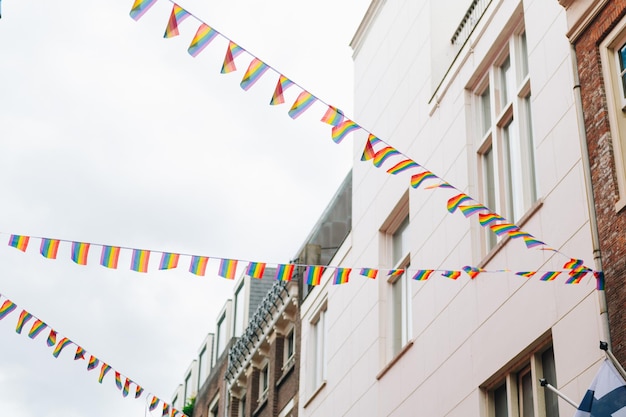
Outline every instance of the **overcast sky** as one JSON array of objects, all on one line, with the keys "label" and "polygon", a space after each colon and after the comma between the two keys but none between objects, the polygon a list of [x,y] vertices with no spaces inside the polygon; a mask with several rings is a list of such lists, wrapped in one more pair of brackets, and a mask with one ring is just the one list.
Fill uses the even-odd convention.
[{"label": "overcast sky", "polygon": [[[0,29],[0,294],[16,303],[19,308],[0,322],[0,414],[15,417],[133,416],[144,415],[145,396],[138,400],[121,397],[110,372],[100,386],[96,369],[87,373],[85,361],[73,361],[75,346],[69,347],[55,360],[45,342],[47,331],[32,340],[27,336],[32,320],[18,336],[14,328],[22,308],[168,402],[207,333],[214,330],[215,316],[232,290],[232,282],[216,276],[216,264],[211,263],[204,279],[188,273],[189,257],[181,257],[178,270],[158,271],[159,254],[152,255],[148,274],[129,271],[130,251],[122,251],[117,271],[99,266],[100,244],[283,264],[293,257],[351,167],[351,143],[333,144],[328,126],[318,122],[325,109],[317,105],[294,122],[286,113],[300,90],[294,86],[287,92],[284,106],[268,106],[278,75],[270,71],[246,93],[238,85],[252,56],[244,54],[236,59],[237,73],[219,74],[228,41],[218,37],[194,60],[186,50],[200,22],[190,18],[181,23],[179,38],[162,39],[172,3],[161,0],[136,23],[128,16],[133,0],[51,2],[3,0]],[[316,96],[352,115],[352,62],[349,44],[370,0],[300,2],[291,0],[248,1],[181,0],[180,5]],[[34,236],[93,243],[87,267],[71,262],[69,242],[61,243],[57,260],[44,259],[39,253],[40,240]],[[25,254],[7,245],[9,234],[33,236]]]}]

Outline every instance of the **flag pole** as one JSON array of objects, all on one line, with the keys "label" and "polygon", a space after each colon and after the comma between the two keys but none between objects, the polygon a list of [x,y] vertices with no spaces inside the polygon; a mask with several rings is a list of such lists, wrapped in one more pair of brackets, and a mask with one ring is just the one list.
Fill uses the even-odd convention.
[{"label": "flag pole", "polygon": [[548,389],[553,392],[575,408],[578,409],[578,404],[573,401],[564,394],[548,383],[546,379],[543,378],[539,380],[542,387]]},{"label": "flag pole", "polygon": [[601,340],[600,345],[600,349],[604,351],[606,355],[611,361],[615,367],[622,377],[626,380],[626,371],[621,365],[617,359],[613,354],[608,348],[608,343],[606,342],[602,342]]}]

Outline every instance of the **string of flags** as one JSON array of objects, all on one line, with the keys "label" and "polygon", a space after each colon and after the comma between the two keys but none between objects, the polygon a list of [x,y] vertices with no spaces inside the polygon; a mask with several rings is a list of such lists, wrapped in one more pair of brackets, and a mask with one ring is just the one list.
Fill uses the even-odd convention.
[{"label": "string of flags", "polygon": [[[51,348],[53,357],[58,358],[64,350],[69,350],[71,345],[75,346],[74,361],[83,360],[87,362],[86,369],[90,371],[99,368],[98,381],[101,385],[107,374],[111,373],[114,377],[114,382],[124,398],[129,396],[139,399],[143,395],[149,403],[149,411],[155,411],[159,406],[162,411],[161,417],[188,417],[188,416],[146,390],[132,379],[124,375],[67,337],[63,336],[42,320],[24,309],[23,308],[18,317],[15,330],[17,334],[23,334],[30,324],[30,329],[27,333],[28,337],[34,340],[41,334],[47,331],[46,345]],[[0,306],[0,321],[10,314],[18,310],[18,306],[5,296],[4,300]],[[4,297],[0,293],[0,300]]]},{"label": "string of flags", "polygon": [[[117,269],[121,250],[131,251],[130,270],[147,274],[151,254],[160,254],[159,270],[168,270],[177,268],[181,257],[189,259],[189,272],[198,276],[205,276],[210,258],[220,261],[216,272],[221,277],[232,280],[236,277],[238,265],[247,263],[245,274],[256,279],[262,279],[268,262],[250,261],[209,256],[186,254],[106,245],[49,238],[10,234],[7,245],[25,253],[32,239],[40,239],[39,252],[46,259],[57,259],[58,251],[61,243],[71,244],[70,257],[73,262],[79,265],[87,265],[90,248],[100,247],[100,265],[110,269]],[[582,260],[572,258],[565,263],[561,270],[541,271],[537,270],[523,271],[515,271],[508,269],[489,270],[472,266],[464,266],[459,270],[412,268],[403,269],[385,269],[368,267],[354,268],[302,264],[298,263],[276,264],[275,280],[292,281],[297,267],[303,268],[303,281],[312,286],[320,285],[325,270],[334,270],[332,277],[333,286],[348,283],[353,269],[358,270],[361,276],[374,280],[382,270],[390,277],[407,274],[417,281],[425,281],[437,275],[455,280],[464,274],[473,279],[480,273],[510,273],[526,278],[538,276],[540,281],[553,281],[562,274],[567,275],[566,284],[579,284],[589,273],[596,278],[597,289],[604,290],[604,277],[601,272],[592,270],[586,267]]]},{"label": "string of flags", "polygon": [[[235,42],[210,26],[194,15],[184,9],[172,0],[167,0],[174,5],[163,36],[169,38],[179,35],[178,25],[191,16],[200,23],[199,27],[188,48],[188,53],[193,57],[198,56],[218,35],[229,41],[221,71],[224,74],[236,71],[235,59],[245,51],[252,59],[240,83],[241,87],[247,91],[270,69],[278,75],[278,80],[270,101],[270,105],[278,105],[285,102],[283,92],[294,84],[302,90],[288,111],[290,117],[295,120],[317,102],[328,107],[320,121],[331,126],[331,139],[337,144],[341,143],[348,134],[359,130],[368,134],[360,161],[371,161],[376,168],[385,167],[388,174],[395,175],[411,172],[410,185],[415,189],[422,187],[429,190],[440,189],[452,190],[453,194],[448,200],[446,208],[450,214],[460,211],[466,218],[477,216],[480,225],[491,230],[500,239],[521,239],[528,250],[534,248],[551,251],[570,258],[558,250],[551,247],[531,234],[522,230],[514,224],[449,183],[344,115],[340,109],[325,102],[286,77],[280,72],[250,53]],[[131,18],[138,21],[158,0],[134,0],[130,13]],[[584,270],[593,271],[583,265]],[[595,274],[600,275],[596,270]]]}]

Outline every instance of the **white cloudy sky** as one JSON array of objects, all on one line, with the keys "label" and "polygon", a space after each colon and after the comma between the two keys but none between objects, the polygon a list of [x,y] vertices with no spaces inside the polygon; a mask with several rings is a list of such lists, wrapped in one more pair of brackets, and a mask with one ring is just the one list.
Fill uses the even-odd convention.
[{"label": "white cloudy sky", "polygon": [[[270,71],[247,93],[237,85],[252,57],[240,55],[236,74],[219,74],[227,42],[218,37],[196,60],[185,51],[199,23],[191,18],[181,24],[179,38],[162,39],[172,3],[161,0],[137,23],[128,16],[133,0],[51,2],[3,0],[0,27],[0,292],[18,305],[18,309],[0,322],[0,414],[21,417],[144,415],[144,399],[121,398],[110,373],[101,387],[97,382],[97,371],[86,372],[85,362],[73,362],[73,346],[54,359],[44,341],[47,331],[34,340],[13,331],[22,307],[155,394],[169,400],[206,333],[213,330],[216,314],[231,291],[231,282],[215,276],[215,264],[210,265],[207,277],[201,279],[187,272],[188,258],[182,258],[177,271],[157,271],[160,254],[153,254],[148,275],[129,271],[130,252],[122,252],[118,271],[98,266],[100,247],[92,246],[88,266],[77,266],[69,259],[70,243],[62,243],[57,260],[44,259],[38,252],[40,240],[33,238],[25,254],[7,246],[10,233],[153,250],[280,263],[291,259],[349,170],[351,161],[351,144],[335,145],[330,139],[330,128],[318,121],[324,109],[316,107],[294,122],[285,113],[299,91],[296,86],[287,92],[287,104],[273,108],[268,104],[277,76]],[[352,64],[349,44],[370,0],[300,2],[283,0],[183,0],[179,4],[321,99],[352,114]]]}]

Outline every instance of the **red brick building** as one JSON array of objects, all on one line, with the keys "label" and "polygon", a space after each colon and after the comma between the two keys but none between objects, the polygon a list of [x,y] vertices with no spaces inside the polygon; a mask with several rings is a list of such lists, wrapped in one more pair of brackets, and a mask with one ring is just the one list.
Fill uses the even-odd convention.
[{"label": "red brick building", "polygon": [[597,222],[594,245],[597,269],[601,268],[605,273],[606,291],[599,296],[606,297],[611,348],[622,365],[626,364],[626,287],[623,282],[626,275],[626,0],[558,0],[566,10],[568,23],[567,36],[573,46],[576,62],[573,66],[580,82],[574,79],[574,94],[579,104],[580,128],[586,138],[586,145],[588,149],[590,179],[593,201]]}]

